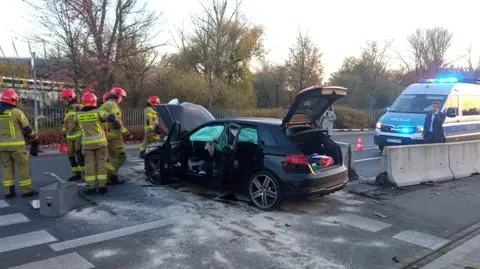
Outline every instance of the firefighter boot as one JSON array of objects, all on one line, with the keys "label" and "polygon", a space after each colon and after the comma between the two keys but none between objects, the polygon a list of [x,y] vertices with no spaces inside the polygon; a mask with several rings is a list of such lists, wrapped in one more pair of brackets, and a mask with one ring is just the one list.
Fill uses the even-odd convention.
[{"label": "firefighter boot", "polygon": [[72,182],[73,181],[78,181],[82,180],[82,173],[80,172],[76,172],[75,174],[68,179],[68,181]]},{"label": "firefighter boot", "polygon": [[97,191],[93,188],[86,188],[83,190],[84,194],[89,195],[95,194],[96,192]]},{"label": "firefighter boot", "polygon": [[11,199],[16,196],[15,189],[15,187],[13,186],[9,186],[8,189],[9,189],[7,194],[5,194],[5,198],[7,199]]}]

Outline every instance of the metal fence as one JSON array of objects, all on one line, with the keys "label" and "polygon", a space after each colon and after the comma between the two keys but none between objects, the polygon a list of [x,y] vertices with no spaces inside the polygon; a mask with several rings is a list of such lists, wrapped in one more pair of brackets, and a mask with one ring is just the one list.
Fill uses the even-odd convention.
[{"label": "metal fence", "polygon": [[[44,108],[39,110],[38,125],[40,129],[44,129],[51,128],[61,129],[63,124],[63,120],[66,112],[66,108]],[[122,112],[123,120],[125,126],[134,126],[143,125],[144,121],[144,108],[122,108]],[[34,118],[34,113],[33,108],[23,108],[24,111],[31,125],[33,126]]]}]

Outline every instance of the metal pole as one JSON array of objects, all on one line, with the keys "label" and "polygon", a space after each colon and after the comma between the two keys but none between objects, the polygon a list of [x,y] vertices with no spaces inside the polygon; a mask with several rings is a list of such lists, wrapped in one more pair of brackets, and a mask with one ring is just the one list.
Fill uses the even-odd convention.
[{"label": "metal pole", "polygon": [[36,72],[35,57],[35,52],[32,52],[32,59],[31,61],[34,85],[34,124],[35,132],[38,136],[38,107],[37,102],[38,94],[37,87]]}]

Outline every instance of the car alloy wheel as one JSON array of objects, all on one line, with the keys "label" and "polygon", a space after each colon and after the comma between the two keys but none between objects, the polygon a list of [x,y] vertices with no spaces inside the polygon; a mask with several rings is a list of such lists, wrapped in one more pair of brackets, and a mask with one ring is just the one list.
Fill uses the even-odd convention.
[{"label": "car alloy wheel", "polygon": [[145,159],[145,164],[147,179],[150,182],[155,185],[162,184],[162,176],[161,169],[160,164],[161,166],[160,158],[155,156],[151,157],[149,157]]},{"label": "car alloy wheel", "polygon": [[274,208],[280,203],[281,199],[281,192],[280,187],[277,180],[274,176],[269,173],[265,172],[258,172],[253,175],[250,179],[248,186],[248,190],[250,199],[256,207],[265,210],[269,210]]}]

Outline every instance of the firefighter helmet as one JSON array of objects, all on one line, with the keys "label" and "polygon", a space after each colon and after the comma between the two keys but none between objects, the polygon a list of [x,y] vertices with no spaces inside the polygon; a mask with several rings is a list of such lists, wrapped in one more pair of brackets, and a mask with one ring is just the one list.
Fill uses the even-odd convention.
[{"label": "firefighter helmet", "polygon": [[60,98],[61,100],[70,102],[76,100],[76,95],[74,90],[69,88],[62,90],[62,92],[60,94]]},{"label": "firefighter helmet", "polygon": [[104,103],[105,102],[106,102],[110,94],[111,93],[105,92],[107,93],[104,93],[102,98]]},{"label": "firefighter helmet", "polygon": [[161,103],[159,102],[161,102],[159,97],[157,96],[150,96],[148,99],[148,104],[153,105],[157,105]]},{"label": "firefighter helmet", "polygon": [[82,103],[84,107],[96,107],[97,105],[97,97],[95,94],[91,92],[86,92],[82,97]]},{"label": "firefighter helmet", "polygon": [[121,98],[125,98],[127,95],[126,91],[122,88],[118,87],[115,87],[110,90],[110,94],[115,96],[120,99]]},{"label": "firefighter helmet", "polygon": [[19,100],[19,97],[15,90],[10,88],[8,88],[2,93],[0,101],[2,103],[9,104],[15,106],[16,106]]}]

